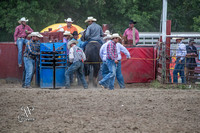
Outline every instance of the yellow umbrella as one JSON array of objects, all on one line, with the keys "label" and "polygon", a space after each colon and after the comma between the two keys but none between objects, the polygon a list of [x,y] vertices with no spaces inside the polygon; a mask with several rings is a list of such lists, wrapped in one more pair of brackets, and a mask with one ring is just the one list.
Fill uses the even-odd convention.
[{"label": "yellow umbrella", "polygon": [[[52,28],[52,31],[63,27],[66,26],[66,23],[55,23],[57,24],[53,24],[47,27],[40,31],[41,32],[43,32],[47,31],[48,33],[48,29],[51,28]],[[78,32],[79,33],[84,30],[84,29],[77,25],[73,24],[71,24],[77,28]],[[80,39],[80,36],[79,37]]]}]

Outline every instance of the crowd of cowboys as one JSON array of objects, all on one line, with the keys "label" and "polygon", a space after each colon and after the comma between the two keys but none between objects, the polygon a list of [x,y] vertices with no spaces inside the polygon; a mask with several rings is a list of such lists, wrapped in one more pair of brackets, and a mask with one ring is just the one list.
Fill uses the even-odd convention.
[{"label": "crowd of cowboys", "polygon": [[[67,44],[67,54],[71,63],[68,69],[66,69],[65,75],[66,81],[65,88],[70,88],[70,75],[75,72],[77,73],[79,78],[81,81],[84,88],[88,88],[88,85],[86,81],[83,73],[83,69],[84,65],[83,63],[86,59],[85,55],[83,51],[88,42],[92,41],[96,41],[101,44],[101,48],[99,52],[101,58],[103,62],[101,67],[103,79],[99,81],[99,85],[100,85],[104,88],[108,88],[113,91],[114,87],[115,77],[116,77],[119,84],[120,88],[125,88],[124,81],[121,71],[121,51],[125,54],[128,60],[130,58],[130,54],[128,51],[119,41],[121,38],[118,33],[111,34],[108,30],[103,33],[102,27],[95,22],[98,20],[93,17],[88,17],[84,22],[89,24],[86,30],[79,33],[77,29],[72,24],[73,22],[71,18],[65,19],[67,25],[58,29],[51,31],[52,32],[56,32],[60,31],[64,32],[63,35],[63,42]],[[40,54],[40,44],[39,39],[43,36],[38,32],[34,32],[26,23],[28,20],[24,17],[17,21],[21,24],[16,27],[14,35],[15,44],[17,45],[18,49],[18,66],[22,68],[22,50],[23,44],[27,44],[26,45],[23,57],[24,65],[24,75],[22,87],[27,88],[31,88],[31,82],[34,72],[35,60]],[[184,70],[185,62],[185,57],[187,57],[186,72],[186,76],[187,80],[191,80],[187,77],[194,75],[194,69],[196,65],[195,57],[197,56],[197,50],[194,45],[194,39],[189,39],[189,45],[185,46],[182,42],[182,38],[175,38],[178,45],[176,52],[176,64],[173,73],[173,82],[176,83],[178,82],[178,72],[182,79],[182,83],[185,83],[185,74]],[[136,45],[139,40],[139,35],[138,30],[134,27],[135,21],[130,20],[129,24],[129,28],[126,29],[123,35],[123,37],[127,38],[128,42],[134,45]],[[78,35],[84,33],[84,39],[78,39]],[[31,39],[27,41],[27,37],[31,37]]]},{"label": "crowd of cowboys", "polygon": [[[95,22],[98,20],[93,17],[88,17],[84,22],[89,24],[86,30],[79,33],[75,26],[72,25],[73,22],[71,18],[65,19],[66,25],[50,32],[56,32],[60,31],[64,32],[63,35],[63,42],[67,44],[67,53],[69,61],[72,64],[66,70],[65,75],[66,81],[65,88],[70,88],[70,75],[75,72],[77,73],[80,80],[84,88],[88,88],[88,85],[85,79],[83,72],[84,61],[87,59],[83,51],[86,45],[91,41],[97,41],[102,45],[99,53],[101,58],[103,62],[101,68],[102,66],[102,74],[103,78],[99,81],[99,85],[104,88],[108,88],[113,91],[114,87],[115,77],[117,78],[120,88],[125,88],[124,81],[121,71],[121,52],[125,53],[128,59],[130,58],[130,54],[126,48],[121,44],[119,43],[119,39],[122,39],[117,32],[111,35],[108,29],[104,34],[100,25]],[[31,82],[34,72],[35,60],[40,54],[40,43],[39,39],[43,36],[38,32],[34,32],[26,23],[28,20],[24,17],[17,21],[21,24],[15,28],[14,39],[16,45],[18,49],[18,66],[22,68],[22,49],[24,44],[26,45],[25,50],[23,55],[24,67],[24,74],[22,87],[27,88],[31,88]],[[129,24],[129,28],[125,29],[124,35],[128,40],[133,42],[133,36],[136,44],[139,40],[139,35],[138,31],[134,26],[135,23],[132,19]],[[84,34],[84,41],[78,38],[79,34]],[[27,36],[31,38],[30,40],[27,40]]]}]

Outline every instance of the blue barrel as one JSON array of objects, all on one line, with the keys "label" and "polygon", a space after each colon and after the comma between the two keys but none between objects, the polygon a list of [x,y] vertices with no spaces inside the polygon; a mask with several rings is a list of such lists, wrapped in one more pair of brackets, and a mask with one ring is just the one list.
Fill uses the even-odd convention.
[{"label": "blue barrel", "polygon": [[66,49],[66,43],[62,43],[59,42],[55,43],[41,43],[40,48],[40,87],[43,88],[59,88],[65,86],[65,72],[67,60]]}]

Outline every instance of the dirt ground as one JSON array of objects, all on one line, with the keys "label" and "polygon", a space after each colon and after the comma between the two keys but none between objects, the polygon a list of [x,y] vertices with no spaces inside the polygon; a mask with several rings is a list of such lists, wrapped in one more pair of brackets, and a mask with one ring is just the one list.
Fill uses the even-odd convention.
[{"label": "dirt ground", "polygon": [[[135,84],[129,84],[126,89],[105,90],[100,88],[93,88],[85,89],[72,87],[72,89],[42,89],[38,88],[26,89],[20,87],[20,84],[4,84],[2,83],[0,87],[0,132],[10,133],[15,132],[29,132],[34,133],[51,132],[56,133],[54,132],[85,133],[178,133],[176,132],[185,133],[200,133],[200,91],[193,89],[188,90],[168,89],[158,89],[150,88],[149,85],[141,84],[133,85]],[[25,114],[26,111],[27,117]]]}]

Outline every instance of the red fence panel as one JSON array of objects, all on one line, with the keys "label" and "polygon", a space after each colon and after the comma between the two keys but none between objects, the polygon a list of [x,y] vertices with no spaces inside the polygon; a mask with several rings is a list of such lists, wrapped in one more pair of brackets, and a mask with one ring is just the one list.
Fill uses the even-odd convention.
[{"label": "red fence panel", "polygon": [[17,46],[12,42],[8,42],[4,43],[0,43],[0,78],[13,78],[22,79],[22,77],[23,67],[19,68],[18,65],[18,53]]},{"label": "red fence panel", "polygon": [[132,48],[127,48],[131,55],[131,59],[127,60],[126,61],[126,57],[123,53],[122,56],[122,72],[124,79],[125,83],[140,83],[151,82],[149,81],[155,80],[156,61],[155,51],[156,53],[156,51],[154,47],[134,47]]}]

